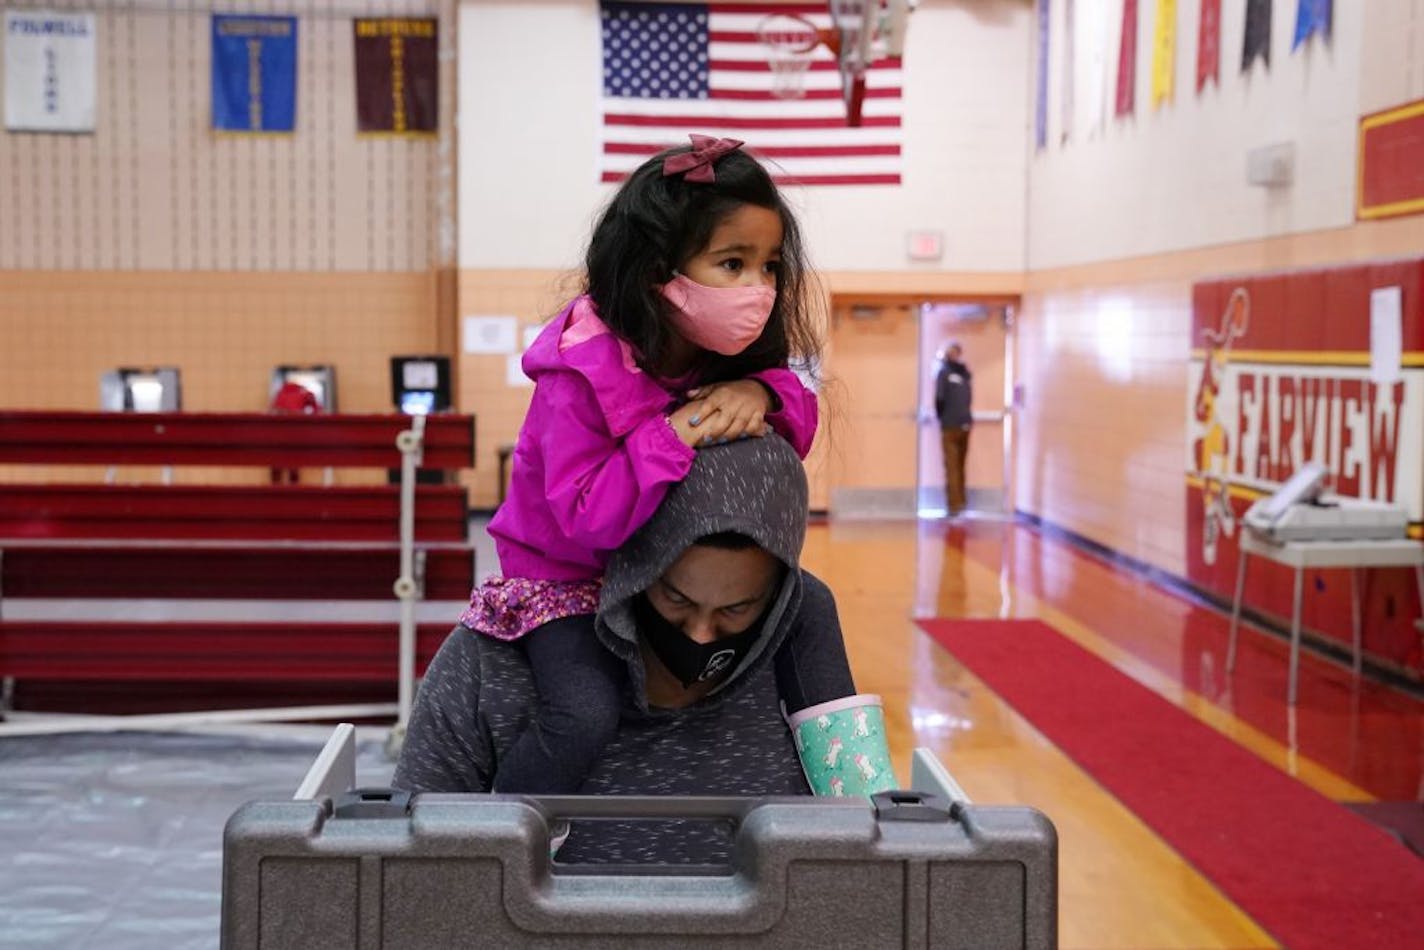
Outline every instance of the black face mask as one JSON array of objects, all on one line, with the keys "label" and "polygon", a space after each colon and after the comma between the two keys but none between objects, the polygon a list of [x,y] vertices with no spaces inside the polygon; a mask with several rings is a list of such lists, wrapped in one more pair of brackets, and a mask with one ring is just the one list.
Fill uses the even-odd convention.
[{"label": "black face mask", "polygon": [[715,681],[730,673],[744,658],[760,634],[770,608],[743,632],[723,637],[703,645],[687,637],[680,626],[665,619],[651,603],[644,593],[633,598],[633,612],[638,630],[660,661],[687,689],[698,682]]}]

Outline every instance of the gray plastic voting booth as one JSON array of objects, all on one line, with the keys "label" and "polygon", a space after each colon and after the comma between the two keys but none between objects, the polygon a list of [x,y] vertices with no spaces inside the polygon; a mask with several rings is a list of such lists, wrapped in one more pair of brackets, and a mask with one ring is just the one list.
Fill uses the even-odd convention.
[{"label": "gray plastic voting booth", "polygon": [[[929,750],[915,750],[910,791],[881,793],[874,800],[813,798],[545,797],[427,794],[410,799],[387,791],[349,791],[354,779],[354,737],[350,726],[339,727],[292,801],[250,802],[231,816],[224,835],[222,946],[228,950],[352,948],[662,947],[1045,948],[1056,946],[1057,842],[1053,824],[1033,808],[972,805]],[[731,863],[727,867],[563,867],[549,857],[550,823],[555,819],[631,818],[714,818],[735,824]]]}]

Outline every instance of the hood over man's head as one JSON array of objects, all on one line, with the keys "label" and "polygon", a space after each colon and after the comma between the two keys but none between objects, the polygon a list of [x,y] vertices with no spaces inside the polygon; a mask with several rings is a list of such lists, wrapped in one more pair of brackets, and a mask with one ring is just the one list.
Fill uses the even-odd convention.
[{"label": "hood over man's head", "polygon": [[643,670],[634,620],[633,598],[650,587],[699,539],[731,533],[745,536],[786,566],[780,586],[766,614],[762,634],[734,672],[716,688],[723,689],[760,661],[774,653],[799,609],[801,594],[799,558],[806,531],[808,494],[805,470],[791,445],[775,434],[701,449],[686,479],[671,488],[653,517],[613,555],[606,570],[597,623],[602,642],[627,661],[642,705]]}]

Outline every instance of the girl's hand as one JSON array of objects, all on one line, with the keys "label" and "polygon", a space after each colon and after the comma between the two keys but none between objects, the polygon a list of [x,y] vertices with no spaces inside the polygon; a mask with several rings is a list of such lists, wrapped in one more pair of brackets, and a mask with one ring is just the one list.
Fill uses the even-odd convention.
[{"label": "girl's hand", "polygon": [[688,394],[694,401],[683,408],[700,407],[688,420],[700,437],[698,444],[706,445],[749,437],[762,437],[769,431],[765,418],[772,405],[770,393],[762,384],[754,380],[744,379],[710,385],[691,390]]},{"label": "girl's hand", "polygon": [[690,448],[697,448],[702,439],[702,432],[692,423],[691,419],[696,418],[700,421],[709,413],[703,401],[697,400],[684,405],[668,415],[668,421],[678,438]]}]

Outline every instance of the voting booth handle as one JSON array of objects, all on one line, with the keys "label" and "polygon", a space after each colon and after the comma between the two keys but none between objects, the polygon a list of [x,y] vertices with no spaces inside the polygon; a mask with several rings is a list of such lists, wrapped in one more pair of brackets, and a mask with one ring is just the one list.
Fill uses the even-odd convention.
[{"label": "voting booth handle", "polygon": [[878,820],[883,821],[914,822],[945,822],[958,819],[960,815],[960,804],[940,795],[911,790],[888,790],[871,795],[871,802]]},{"label": "voting booth handle", "polygon": [[338,819],[407,819],[410,815],[413,796],[410,792],[384,788],[355,788],[332,799],[332,817]]}]

